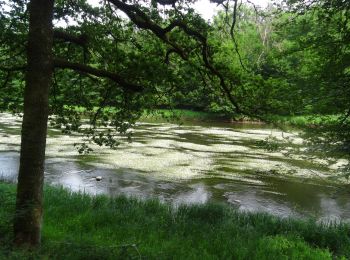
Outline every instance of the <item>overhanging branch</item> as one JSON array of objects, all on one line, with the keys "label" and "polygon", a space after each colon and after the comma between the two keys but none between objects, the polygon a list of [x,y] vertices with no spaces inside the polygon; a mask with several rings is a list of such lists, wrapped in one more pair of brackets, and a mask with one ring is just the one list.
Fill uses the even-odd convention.
[{"label": "overhanging branch", "polygon": [[8,67],[4,66],[0,66],[0,71],[10,72],[17,71],[25,71],[26,69],[26,65],[17,65],[19,66]]},{"label": "overhanging branch", "polygon": [[85,47],[87,43],[88,37],[84,34],[78,35],[80,36],[73,35],[69,33],[65,32],[61,30],[54,30],[54,38],[60,39],[66,42],[69,42],[74,43],[83,47]]},{"label": "overhanging branch", "polygon": [[122,1],[118,0],[107,0],[111,3],[126,14],[134,24],[138,26],[139,28],[149,30],[160,39],[164,42],[172,47],[171,51],[168,51],[166,59],[168,59],[170,54],[174,52],[178,53],[183,59],[187,60],[187,54],[178,44],[174,42],[169,40],[169,33],[177,27],[179,28],[189,36],[193,37],[195,39],[201,44],[202,54],[202,58],[204,62],[204,66],[214,75],[219,78],[220,86],[222,90],[235,108],[237,113],[242,113],[242,111],[239,107],[238,103],[226,83],[223,75],[211,64],[209,55],[208,50],[208,46],[207,37],[201,33],[196,30],[189,27],[184,21],[180,20],[176,20],[172,22],[168,26],[164,28],[159,25],[152,20],[147,14],[134,5],[129,5]]},{"label": "overhanging branch", "polygon": [[144,88],[141,86],[125,81],[119,74],[104,70],[95,68],[90,66],[78,63],[70,62],[62,59],[56,58],[54,60],[54,67],[57,68],[66,69],[70,69],[76,71],[93,75],[97,77],[100,77],[109,79],[121,86],[124,90],[128,91],[137,92],[141,92]]},{"label": "overhanging branch", "polygon": [[167,28],[163,28],[153,21],[148,15],[138,8],[136,6],[130,5],[118,0],[107,0],[111,3],[116,7],[125,13],[133,23],[139,27],[139,28],[149,30],[165,43],[171,46],[173,50],[185,60],[187,60],[188,56],[185,50],[180,46],[176,43],[169,40],[167,33],[177,26],[178,21],[171,23]]}]

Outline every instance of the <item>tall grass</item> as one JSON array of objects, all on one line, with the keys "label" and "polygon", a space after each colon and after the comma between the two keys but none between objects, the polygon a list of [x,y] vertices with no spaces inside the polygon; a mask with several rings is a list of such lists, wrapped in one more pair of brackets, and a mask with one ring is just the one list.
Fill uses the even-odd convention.
[{"label": "tall grass", "polygon": [[50,187],[45,187],[45,212],[43,228],[43,243],[40,249],[30,252],[23,252],[11,249],[11,222],[15,199],[15,187],[11,184],[0,184],[0,259],[138,259],[142,258],[149,259],[315,259],[350,258],[350,235],[349,226],[343,225],[320,225],[311,220],[305,220],[282,219],[265,214],[256,214],[240,213],[227,206],[215,204],[173,207],[155,200],[140,201],[135,199],[122,197],[110,198],[103,196],[91,197],[85,194],[73,193],[63,189]]}]

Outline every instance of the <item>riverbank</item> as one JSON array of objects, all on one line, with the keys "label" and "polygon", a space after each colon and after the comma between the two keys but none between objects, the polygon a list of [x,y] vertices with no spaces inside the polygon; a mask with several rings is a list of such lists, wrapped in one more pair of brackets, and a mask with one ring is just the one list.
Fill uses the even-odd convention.
[{"label": "riverbank", "polygon": [[143,115],[141,116],[140,121],[155,121],[176,122],[187,121],[198,122],[205,121],[203,122],[210,121],[226,122],[231,121],[229,117],[222,114],[206,112],[202,111],[198,111],[183,109],[158,109],[151,111],[144,111]]},{"label": "riverbank", "polygon": [[226,115],[218,113],[213,113],[201,111],[197,111],[182,109],[176,109],[172,110],[168,109],[158,109],[151,112],[145,112],[140,119],[142,121],[146,121],[150,120],[157,121],[162,120],[174,122],[183,120],[184,121],[194,121],[192,122],[201,121],[230,122],[233,123],[248,123],[263,124],[268,123],[286,126],[303,127],[313,127],[326,124],[333,124],[339,119],[339,115],[272,115],[268,115],[265,117],[266,121],[265,122],[260,120],[250,118],[247,116],[238,116],[234,119]]},{"label": "riverbank", "polygon": [[299,115],[289,116],[273,115],[269,115],[271,116],[267,116],[267,121],[281,125],[288,125],[298,127],[309,127],[326,126],[335,124],[339,119],[340,115]]},{"label": "riverbank", "polygon": [[[340,115],[265,115],[265,121],[256,119],[243,115],[239,115],[234,118],[221,113],[198,111],[186,109],[156,109],[152,110],[145,110],[138,121],[145,122],[169,122],[173,123],[192,122],[211,122],[234,123],[264,124],[274,124],[282,126],[305,127],[313,127],[321,125],[328,125],[333,124],[338,120]],[[87,116],[85,107],[74,107],[75,111]],[[105,108],[104,110],[112,112],[115,111],[111,108]],[[94,111],[98,110],[97,106]]]},{"label": "riverbank", "polygon": [[124,259],[128,258],[171,259],[280,259],[284,258],[295,259],[343,259],[350,257],[350,241],[349,226],[343,225],[320,225],[311,220],[282,219],[264,214],[255,214],[239,213],[230,207],[216,204],[209,204],[189,206],[181,206],[177,209],[154,200],[140,201],[135,199],[122,197],[110,198],[103,196],[91,197],[85,194],[73,193],[63,189],[51,187],[45,187],[45,211],[43,229],[43,245],[38,251],[29,252],[12,251],[10,246],[11,236],[11,222],[15,201],[15,188],[13,184],[0,183],[0,259]]}]

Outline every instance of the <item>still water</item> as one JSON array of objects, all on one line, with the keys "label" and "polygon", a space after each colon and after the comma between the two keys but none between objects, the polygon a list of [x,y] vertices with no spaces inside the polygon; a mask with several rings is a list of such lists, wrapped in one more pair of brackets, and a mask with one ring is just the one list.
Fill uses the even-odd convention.
[{"label": "still water", "polygon": [[[194,123],[182,125],[166,123],[143,123],[138,124],[133,130],[134,136],[132,143],[123,143],[115,150],[93,146],[95,153],[88,155],[79,155],[72,144],[81,141],[79,136],[62,135],[58,130],[50,129],[47,144],[47,157],[45,169],[45,182],[52,185],[60,185],[75,191],[81,191],[93,194],[106,194],[112,196],[121,194],[143,198],[156,198],[176,205],[183,204],[204,203],[212,201],[226,203],[243,211],[266,212],[283,217],[313,217],[321,221],[342,221],[350,222],[350,194],[348,181],[340,177],[338,167],[346,161],[339,160],[328,160],[307,156],[303,152],[306,148],[301,138],[294,132],[285,132],[262,125],[235,124],[204,124]],[[0,114],[0,178],[8,180],[16,180],[19,159],[20,127],[20,118],[7,114]],[[280,150],[273,152],[268,151],[258,143],[272,137],[283,143]],[[101,181],[96,181],[97,176],[102,177]]]}]

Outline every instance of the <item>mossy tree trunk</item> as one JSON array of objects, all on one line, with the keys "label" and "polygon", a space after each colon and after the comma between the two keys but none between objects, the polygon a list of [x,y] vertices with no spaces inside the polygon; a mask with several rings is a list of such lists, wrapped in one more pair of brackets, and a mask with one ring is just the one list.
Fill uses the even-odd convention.
[{"label": "mossy tree trunk", "polygon": [[41,229],[43,210],[43,191],[44,169],[48,113],[48,103],[49,91],[52,79],[53,64],[52,60],[53,28],[52,24],[54,0],[31,0],[29,6],[29,16],[30,14],[27,53],[27,61],[26,82],[24,98],[24,110],[22,128],[20,160],[20,166],[18,179],[16,209],[14,223],[14,241],[16,246],[27,246],[32,247],[40,244],[41,236]]}]

